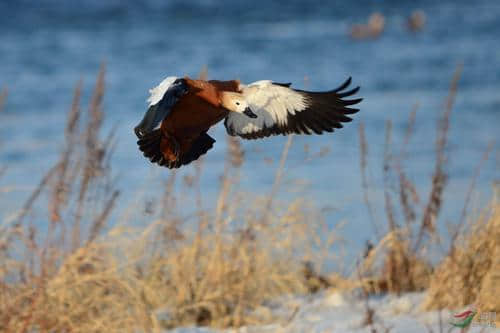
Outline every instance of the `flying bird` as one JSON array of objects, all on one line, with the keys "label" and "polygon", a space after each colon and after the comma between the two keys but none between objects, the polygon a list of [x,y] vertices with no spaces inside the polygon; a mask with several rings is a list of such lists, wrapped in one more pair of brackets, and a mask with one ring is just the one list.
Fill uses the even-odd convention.
[{"label": "flying bird", "polygon": [[144,117],[134,130],[138,138],[138,147],[150,161],[171,169],[185,165],[195,160],[212,148],[215,140],[207,134],[209,128],[223,120],[228,134],[232,136],[239,136],[245,139],[259,139],[273,135],[304,134],[319,134],[343,127],[342,123],[351,121],[350,115],[360,110],[351,106],[360,102],[362,98],[344,99],[358,93],[359,87],[347,90],[351,82],[351,77],[337,88],[329,91],[313,92],[291,88],[291,83],[278,83],[268,80],[259,81],[246,85],[236,80],[225,81],[211,80],[194,80],[187,77],[180,78],[171,76],[165,79],[157,86],[150,90],[149,106]]}]

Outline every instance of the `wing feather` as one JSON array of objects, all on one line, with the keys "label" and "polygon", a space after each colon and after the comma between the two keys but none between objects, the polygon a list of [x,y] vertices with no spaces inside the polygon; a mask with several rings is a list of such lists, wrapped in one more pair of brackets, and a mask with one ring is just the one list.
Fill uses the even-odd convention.
[{"label": "wing feather", "polygon": [[336,129],[343,127],[342,123],[353,121],[348,115],[356,113],[360,109],[348,107],[362,102],[362,98],[350,99],[342,99],[354,95],[359,91],[359,87],[345,91],[353,80],[349,78],[337,88],[326,92],[313,92],[289,88],[288,84],[278,84],[271,81],[258,81],[243,87],[242,92],[252,112],[256,114],[258,118],[250,118],[242,114],[230,112],[224,123],[229,135],[237,135],[246,139],[256,139],[279,134],[285,135],[294,133],[299,134],[321,134],[325,132],[332,132]]},{"label": "wing feather", "polygon": [[134,129],[136,135],[140,138],[153,131],[170,113],[173,107],[188,90],[188,87],[184,79],[180,79],[175,77],[168,77],[161,82],[158,86],[150,90],[151,95],[148,100],[149,107],[142,120]]}]

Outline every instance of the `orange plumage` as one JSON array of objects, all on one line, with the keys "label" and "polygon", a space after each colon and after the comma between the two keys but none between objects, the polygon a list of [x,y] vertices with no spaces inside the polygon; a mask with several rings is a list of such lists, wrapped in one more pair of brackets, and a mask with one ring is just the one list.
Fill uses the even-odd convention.
[{"label": "orange plumage", "polygon": [[[227,116],[229,110],[222,106],[221,95],[222,91],[234,92],[238,91],[239,82],[235,80],[227,81],[221,81],[213,80],[209,81],[195,80],[185,77],[184,80],[187,86],[187,91],[172,108],[168,116],[161,123],[160,131],[154,134],[159,136],[159,151],[162,156],[155,154],[156,158],[160,162],[164,162],[167,166],[177,167],[183,164],[187,164],[191,161],[189,157],[183,160],[189,153],[197,154],[196,158],[210,149],[214,141],[208,135],[202,136],[207,132],[209,128],[223,119]],[[191,152],[194,143],[198,145],[194,148],[201,151]]]}]

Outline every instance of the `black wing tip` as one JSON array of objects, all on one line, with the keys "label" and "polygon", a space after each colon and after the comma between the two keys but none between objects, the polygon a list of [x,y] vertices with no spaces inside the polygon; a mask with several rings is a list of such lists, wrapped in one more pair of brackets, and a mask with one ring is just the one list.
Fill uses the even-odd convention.
[{"label": "black wing tip", "polygon": [[362,98],[356,98],[358,99],[346,100],[342,100],[342,105],[347,106],[354,105],[359,103],[364,99]]},{"label": "black wing tip", "polygon": [[348,77],[340,86],[333,90],[325,92],[314,92],[300,91],[309,98],[310,103],[307,109],[288,116],[287,126],[291,128],[293,133],[302,134],[322,134],[325,132],[334,132],[335,129],[339,129],[344,127],[343,123],[349,123],[353,120],[349,115],[359,112],[358,108],[348,107],[357,104],[364,100],[361,98],[356,98],[344,100],[343,98],[355,95],[360,90],[359,86],[349,89],[349,87],[352,82],[352,77]]},{"label": "black wing tip", "polygon": [[310,91],[295,89],[294,90],[300,93],[304,93],[310,96],[323,95],[330,95],[334,94],[338,98],[342,98],[346,97],[351,96],[357,93],[362,88],[359,86],[357,86],[349,90],[345,91],[350,85],[352,82],[352,77],[349,77],[349,78],[336,88],[332,90],[324,91],[317,91],[319,92]]},{"label": "black wing tip", "polygon": [[346,114],[354,114],[360,111],[360,109],[358,108],[350,108],[346,107],[342,109],[343,113]]},{"label": "black wing tip", "polygon": [[274,85],[276,85],[288,88],[293,84],[291,82],[285,83],[283,83],[273,82]]},{"label": "black wing tip", "polygon": [[342,98],[351,96],[357,93],[360,89],[360,87],[358,86],[350,90],[342,92],[338,92],[336,93],[339,98]]},{"label": "black wing tip", "polygon": [[345,89],[351,84],[352,80],[352,76],[349,76],[347,80],[343,82],[340,86],[331,91],[332,92],[336,93],[341,91]]}]

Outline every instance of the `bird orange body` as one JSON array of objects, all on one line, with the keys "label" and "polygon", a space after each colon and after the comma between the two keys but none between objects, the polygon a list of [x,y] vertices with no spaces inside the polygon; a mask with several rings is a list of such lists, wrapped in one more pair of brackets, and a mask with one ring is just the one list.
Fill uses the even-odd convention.
[{"label": "bird orange body", "polygon": [[189,151],[193,142],[201,133],[205,132],[211,127],[226,117],[229,111],[222,106],[220,96],[222,91],[238,92],[239,82],[235,80],[227,81],[221,81],[213,80],[209,81],[195,80],[185,78],[186,82],[190,88],[188,93],[173,107],[170,115],[161,123],[161,131],[163,135],[161,142],[161,150],[165,157],[171,160],[175,159],[175,142],[177,142],[181,153]]}]

